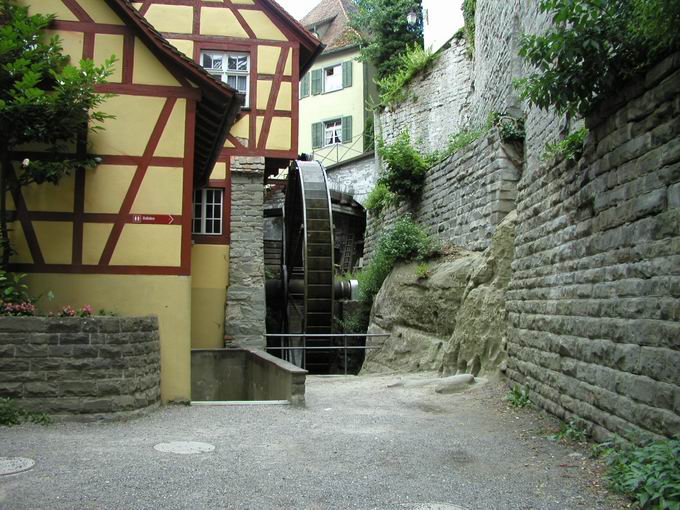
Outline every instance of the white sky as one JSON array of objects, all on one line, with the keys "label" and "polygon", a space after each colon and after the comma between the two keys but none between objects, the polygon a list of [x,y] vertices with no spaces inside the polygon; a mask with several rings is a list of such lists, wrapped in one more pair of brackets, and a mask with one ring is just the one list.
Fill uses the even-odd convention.
[{"label": "white sky", "polygon": [[292,15],[295,19],[299,20],[303,17],[317,5],[321,0],[277,0],[278,3],[287,10],[288,13]]}]

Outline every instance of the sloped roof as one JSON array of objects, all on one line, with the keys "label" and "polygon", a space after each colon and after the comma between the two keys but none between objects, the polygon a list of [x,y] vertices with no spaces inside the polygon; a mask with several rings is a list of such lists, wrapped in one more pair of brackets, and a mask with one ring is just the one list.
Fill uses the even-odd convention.
[{"label": "sloped roof", "polygon": [[355,31],[349,26],[350,16],[357,8],[355,3],[351,0],[322,0],[300,21],[308,30],[328,24],[327,28],[320,36],[321,41],[326,47],[325,51],[335,50],[354,45],[355,43],[353,37]]},{"label": "sloped roof", "polygon": [[201,94],[197,109],[196,120],[194,162],[194,174],[196,182],[203,182],[207,179],[221,151],[229,131],[244,101],[243,97],[234,89],[210,75],[206,70],[183,54],[172,45],[141,16],[128,0],[106,0],[107,4],[129,26],[137,30],[139,36],[149,47],[153,54],[166,65],[198,86]]}]

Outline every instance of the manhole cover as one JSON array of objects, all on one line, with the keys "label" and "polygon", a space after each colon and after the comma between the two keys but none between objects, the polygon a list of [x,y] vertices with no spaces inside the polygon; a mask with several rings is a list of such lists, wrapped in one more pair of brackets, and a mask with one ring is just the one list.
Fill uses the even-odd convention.
[{"label": "manhole cover", "polygon": [[205,453],[214,451],[215,447],[211,444],[199,442],[177,441],[173,442],[160,443],[154,446],[155,450],[166,453],[172,453],[185,455]]},{"label": "manhole cover", "polygon": [[0,457],[0,476],[16,474],[27,471],[34,467],[35,461],[29,458],[15,457]]}]

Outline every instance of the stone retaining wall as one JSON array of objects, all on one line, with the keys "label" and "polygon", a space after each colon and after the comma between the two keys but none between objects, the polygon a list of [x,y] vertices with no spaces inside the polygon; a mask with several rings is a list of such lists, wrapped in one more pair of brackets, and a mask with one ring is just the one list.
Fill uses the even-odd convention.
[{"label": "stone retaining wall", "polygon": [[368,194],[373,188],[377,179],[375,154],[371,152],[350,160],[344,161],[327,168],[327,176],[331,190],[334,190],[351,195],[360,204],[364,205]]},{"label": "stone retaining wall", "polygon": [[539,166],[529,165],[519,184],[517,235],[512,279],[507,297],[511,326],[509,332],[509,377],[529,387],[532,400],[562,418],[579,417],[591,425],[597,438],[612,432],[631,438],[637,433],[670,436],[680,433],[680,53],[663,62],[586,121],[591,131],[583,157],[576,164],[563,161]]},{"label": "stone retaining wall", "polygon": [[441,241],[461,246],[469,250],[482,251],[488,247],[496,225],[515,207],[516,185],[521,173],[521,147],[502,142],[497,131],[492,131],[428,171],[421,197],[416,201],[386,210],[381,216],[370,214],[365,242],[365,258],[369,259],[376,247],[380,235],[399,217],[410,212],[414,220]]},{"label": "stone retaining wall", "polygon": [[160,400],[160,346],[158,321],[156,317],[134,318],[102,317],[77,318],[16,317],[0,317],[0,396],[16,399],[27,409],[55,415],[74,415],[102,417],[126,416],[158,404]]}]

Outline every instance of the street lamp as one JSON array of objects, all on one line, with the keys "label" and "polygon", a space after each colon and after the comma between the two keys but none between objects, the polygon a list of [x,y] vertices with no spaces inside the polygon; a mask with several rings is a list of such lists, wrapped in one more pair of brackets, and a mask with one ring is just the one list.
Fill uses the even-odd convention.
[{"label": "street lamp", "polygon": [[414,26],[417,22],[418,18],[417,13],[413,10],[412,10],[408,13],[407,17],[407,21],[409,26]]}]

